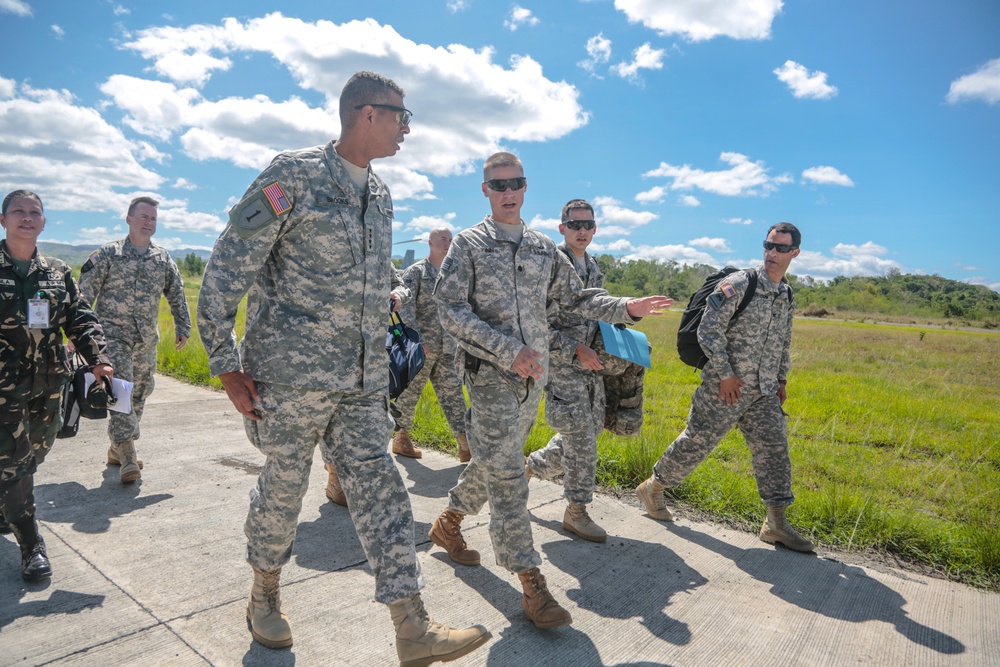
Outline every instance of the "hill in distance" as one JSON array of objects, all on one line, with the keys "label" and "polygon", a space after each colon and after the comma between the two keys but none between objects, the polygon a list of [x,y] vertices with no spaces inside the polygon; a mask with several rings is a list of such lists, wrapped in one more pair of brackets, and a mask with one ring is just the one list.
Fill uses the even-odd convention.
[{"label": "hill in distance", "polygon": [[[88,258],[93,251],[99,248],[104,244],[72,245],[60,243],[39,241],[37,245],[40,252],[44,255],[57,258],[74,267],[80,267]],[[184,249],[169,250],[171,257],[178,263],[186,257],[189,253],[193,253],[200,258],[207,261],[211,254],[210,250],[188,248]],[[157,242],[154,237],[153,242]]]}]

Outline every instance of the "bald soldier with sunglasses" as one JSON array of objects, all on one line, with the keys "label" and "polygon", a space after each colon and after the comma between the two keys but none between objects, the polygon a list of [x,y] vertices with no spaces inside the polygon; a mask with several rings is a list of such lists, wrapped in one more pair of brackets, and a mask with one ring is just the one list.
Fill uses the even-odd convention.
[{"label": "bald soldier with sunglasses", "polygon": [[520,216],[527,184],[520,159],[503,151],[485,160],[482,192],[490,201],[491,213],[484,220],[456,235],[441,267],[434,292],[443,328],[456,338],[471,406],[467,416],[467,434],[473,459],[449,493],[449,505],[435,521],[430,532],[431,541],[444,548],[455,563],[472,566],[480,564],[480,554],[467,546],[459,527],[466,514],[478,514],[489,501],[491,517],[489,531],[498,565],[518,575],[523,588],[522,604],[526,617],[541,629],[571,624],[571,615],[554,600],[539,569],[541,558],[534,548],[527,508],[528,488],[522,451],[537,414],[549,363],[549,333],[546,308],[552,304],[592,319],[627,323],[669,307],[673,300],[660,296],[637,299],[610,297],[604,289],[586,288],[570,261],[547,236],[526,226]]},{"label": "bald soldier with sunglasses", "polygon": [[[785,274],[792,259],[800,254],[801,233],[792,223],[782,222],[770,227],[764,245],[764,262],[756,268],[732,273],[709,295],[698,333],[699,343],[708,360],[702,372],[702,383],[694,394],[686,429],[677,437],[654,466],[652,475],[635,490],[651,517],[665,522],[674,520],[664,501],[663,488],[678,485],[703,461],[735,424],[740,427],[752,455],[752,464],[760,495],[768,510],[759,536],[762,541],[802,552],[811,552],[815,547],[786,521],[785,510],[793,501],[785,414],[782,407],[785,400],[794,302]],[[751,270],[757,273],[757,285],[749,304],[738,317],[733,317],[747,290]]]}]

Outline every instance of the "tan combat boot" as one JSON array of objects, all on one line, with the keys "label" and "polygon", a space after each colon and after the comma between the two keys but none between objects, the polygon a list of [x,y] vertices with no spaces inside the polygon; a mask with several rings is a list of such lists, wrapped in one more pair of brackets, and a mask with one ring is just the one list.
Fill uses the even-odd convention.
[{"label": "tan combat boot", "polygon": [[[107,465],[121,465],[121,463],[117,452],[114,446],[109,445],[107,456]],[[142,469],[144,464],[142,459],[138,458],[137,457],[136,462],[140,469]]]},{"label": "tan combat boot", "polygon": [[594,542],[605,542],[607,539],[607,532],[593,521],[589,515],[585,505],[579,504],[570,504],[565,511],[563,519],[563,525],[564,529],[577,535],[586,540]]},{"label": "tan combat boot", "polygon": [[330,464],[323,465],[328,472],[328,481],[326,485],[325,492],[326,497],[334,503],[344,507],[348,507],[346,496],[342,489],[334,466]]},{"label": "tan combat boot", "polygon": [[480,564],[480,555],[478,551],[468,548],[460,529],[460,524],[465,515],[461,513],[446,509],[434,522],[429,532],[429,536],[434,544],[445,549],[452,560],[459,564],[471,566]]},{"label": "tan combat boot", "polygon": [[463,434],[456,436],[459,446],[459,459],[460,463],[468,463],[472,457],[466,434]]},{"label": "tan combat boot", "polygon": [[653,477],[642,482],[636,489],[635,492],[638,498],[642,501],[646,508],[647,512],[652,518],[663,521],[673,521],[674,517],[666,505],[663,493],[665,487],[661,484]]},{"label": "tan combat boot", "polygon": [[281,568],[265,571],[254,568],[254,580],[247,606],[247,619],[253,638],[261,644],[269,648],[284,648],[292,645],[292,636],[288,619],[281,609],[280,590],[279,583]]},{"label": "tan combat boot", "polygon": [[390,614],[396,630],[396,647],[401,667],[424,667],[438,661],[445,662],[456,659],[469,653],[486,643],[491,636],[490,632],[481,624],[462,630],[455,629],[435,622],[428,616],[419,593],[389,605]]},{"label": "tan combat boot", "polygon": [[786,506],[767,507],[767,515],[759,534],[759,538],[763,541],[771,544],[780,543],[787,548],[802,552],[814,552],[814,544],[800,535],[787,521],[785,512]]},{"label": "tan combat boot", "polygon": [[392,453],[399,455],[418,459],[422,457],[422,450],[414,446],[406,430],[404,429],[399,429],[394,432],[391,442],[392,448]]},{"label": "tan combat boot", "polygon": [[572,619],[570,613],[556,602],[547,588],[546,581],[539,568],[535,567],[518,573],[524,592],[522,599],[522,604],[525,614],[538,628],[545,629],[553,628],[572,624]]},{"label": "tan combat boot", "polygon": [[117,453],[119,461],[121,467],[119,476],[122,483],[132,483],[140,479],[141,474],[133,441],[127,440],[115,444],[114,447]]}]

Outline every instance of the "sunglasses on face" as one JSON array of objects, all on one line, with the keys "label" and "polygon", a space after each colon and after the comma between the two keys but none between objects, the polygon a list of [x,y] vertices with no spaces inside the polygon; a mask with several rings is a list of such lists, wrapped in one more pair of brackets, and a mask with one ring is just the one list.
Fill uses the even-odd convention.
[{"label": "sunglasses on face", "polygon": [[595,228],[596,224],[595,220],[590,219],[586,220],[566,220],[562,223],[571,230],[578,231],[582,229],[591,230]]},{"label": "sunglasses on face", "polygon": [[767,241],[764,241],[763,246],[766,250],[775,250],[779,253],[785,254],[790,252],[796,248],[793,244],[780,244]]},{"label": "sunglasses on face", "polygon": [[361,109],[365,106],[371,106],[374,108],[380,108],[395,111],[397,118],[397,122],[402,126],[408,126],[413,114],[412,112],[404,108],[393,105],[377,103],[367,103],[355,106],[355,109]]},{"label": "sunglasses on face", "polygon": [[526,183],[526,177],[514,177],[516,178],[500,179],[491,179],[486,181],[486,184],[489,189],[499,192],[505,192],[509,188],[516,191],[525,187]]}]

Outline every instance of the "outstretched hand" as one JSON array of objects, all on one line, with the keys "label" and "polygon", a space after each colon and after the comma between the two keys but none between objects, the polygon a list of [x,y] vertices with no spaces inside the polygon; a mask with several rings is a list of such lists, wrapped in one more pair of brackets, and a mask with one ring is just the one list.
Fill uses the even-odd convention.
[{"label": "outstretched hand", "polygon": [[658,316],[665,310],[670,308],[673,303],[673,299],[661,295],[658,295],[635,299],[630,299],[627,303],[627,310],[630,317],[635,318],[640,318],[650,316]]}]

